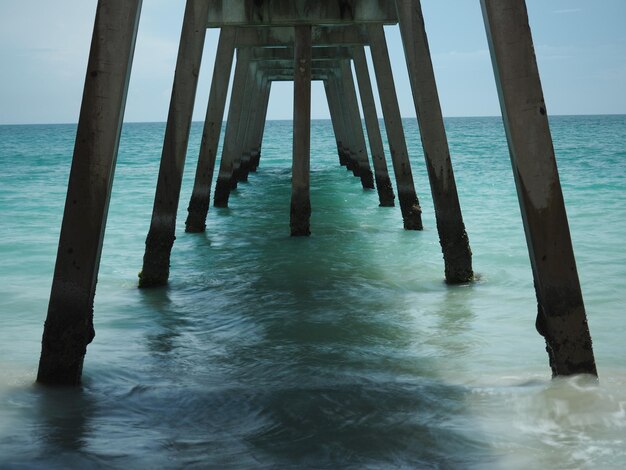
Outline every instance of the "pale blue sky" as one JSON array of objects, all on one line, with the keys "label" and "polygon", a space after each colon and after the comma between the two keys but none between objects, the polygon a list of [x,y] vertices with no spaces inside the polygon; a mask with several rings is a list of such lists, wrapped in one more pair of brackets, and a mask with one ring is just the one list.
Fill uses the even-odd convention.
[{"label": "pale blue sky", "polygon": [[[77,121],[96,4],[96,0],[0,0],[0,124],[25,123],[64,123]],[[591,114],[626,113],[626,0],[527,0],[531,25],[549,114]],[[468,116],[499,115],[499,106],[486,41],[479,0],[422,0],[423,7],[444,116]],[[125,121],[162,121],[166,120],[184,4],[184,0],[144,0]],[[403,116],[415,116],[397,28],[389,28],[387,32],[401,108]],[[205,112],[217,36],[212,30],[207,38],[194,120],[202,120]],[[290,119],[292,115],[291,84],[278,84],[274,86],[269,113],[269,119]],[[328,117],[322,86],[316,83],[313,88],[313,118]]]}]

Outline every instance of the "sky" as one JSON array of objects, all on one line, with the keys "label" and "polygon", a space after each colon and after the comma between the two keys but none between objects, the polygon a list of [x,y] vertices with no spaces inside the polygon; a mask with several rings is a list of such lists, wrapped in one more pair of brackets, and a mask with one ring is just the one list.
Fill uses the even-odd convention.
[{"label": "sky", "polygon": [[[76,123],[78,116],[97,0],[0,0],[0,124]],[[573,114],[626,114],[626,0],[526,0],[548,113],[552,115]],[[444,116],[497,116],[500,111],[479,0],[422,0],[422,6]],[[144,0],[125,115],[126,122],[161,122],[166,121],[185,0]],[[386,31],[402,116],[415,116],[398,27],[387,27]],[[193,120],[204,120],[218,36],[218,30],[208,30]],[[278,83],[273,86],[268,113],[268,119],[292,119],[293,89],[291,83]],[[329,118],[322,84],[315,81],[312,92],[312,118]]]}]

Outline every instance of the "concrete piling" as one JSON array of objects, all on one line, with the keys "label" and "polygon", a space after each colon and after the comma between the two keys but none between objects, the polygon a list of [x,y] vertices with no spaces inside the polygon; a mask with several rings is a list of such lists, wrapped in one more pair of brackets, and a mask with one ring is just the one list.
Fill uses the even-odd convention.
[{"label": "concrete piling", "polygon": [[326,93],[329,110],[331,114],[331,119],[334,124],[338,149],[338,153],[340,165],[349,169],[354,166],[350,154],[348,133],[345,126],[344,111],[342,103],[338,96],[337,87],[337,81],[336,74],[331,74],[330,78],[324,81],[325,93]]},{"label": "concrete piling", "polygon": [[368,25],[368,32],[370,39],[370,48],[373,61],[386,130],[397,187],[397,192],[405,229],[410,230],[423,230],[421,210],[415,189],[401,118],[383,27],[379,25]]},{"label": "concrete piling", "polygon": [[472,255],[462,216],[440,104],[421,8],[419,0],[396,0],[400,28],[416,113],[422,141],[435,212],[437,227],[445,265],[445,278],[448,283],[463,283],[473,280]]},{"label": "concrete piling", "polygon": [[353,138],[354,159],[358,168],[358,174],[364,189],[374,189],[374,184],[373,175],[369,163],[367,148],[364,136],[361,117],[356,92],[350,61],[344,60],[340,63],[341,71],[341,75],[343,82],[344,97],[346,102],[346,112],[348,116],[349,131]]},{"label": "concrete piling", "polygon": [[310,236],[310,217],[311,213],[310,194],[310,133],[311,93],[312,33],[310,25],[295,26],[294,69],[293,159],[292,168],[292,188],[290,218],[291,236]]},{"label": "concrete piling", "polygon": [[267,80],[262,90],[262,96],[261,105],[259,109],[259,121],[256,128],[254,140],[254,149],[252,153],[250,172],[256,172],[259,165],[261,157],[264,132],[267,118],[267,113],[271,91],[271,80]]},{"label": "concrete piling", "polygon": [[376,188],[378,193],[380,206],[385,207],[389,207],[394,206],[394,201],[395,197],[388,172],[387,164],[385,159],[384,150],[370,77],[363,45],[353,47],[353,56],[358,85],[366,126],[374,170],[376,184]]},{"label": "concrete piling", "polygon": [[343,70],[339,69],[334,71],[331,81],[332,89],[336,106],[342,125],[343,130],[342,147],[344,151],[344,158],[346,165],[346,169],[352,172],[355,177],[360,177],[360,168],[356,157],[357,153],[356,146],[357,148],[356,140],[353,129],[353,118],[350,114],[350,110],[347,100],[347,91],[345,87],[345,82],[343,76]]},{"label": "concrete piling", "polygon": [[250,98],[250,105],[247,118],[246,128],[242,142],[242,150],[240,170],[237,176],[239,181],[247,181],[252,164],[253,152],[257,152],[257,129],[261,114],[260,109],[262,105],[264,81],[264,74],[261,70],[257,70],[256,78],[252,88],[252,92]]},{"label": "concrete piling", "polygon": [[328,79],[323,81],[326,98],[334,134],[337,147],[337,152],[340,165],[345,167],[346,163],[343,146],[341,122],[338,116],[338,111],[336,108],[336,104],[330,90],[331,85]]},{"label": "concrete piling", "polygon": [[42,347],[37,377],[37,381],[42,384],[72,386],[80,384],[86,347],[95,336],[93,324],[93,304],[115,166],[142,2],[138,0],[99,0],[97,7],[72,163],[50,298],[42,340]]},{"label": "concrete piling", "polygon": [[521,0],[481,0],[483,13],[509,148],[534,279],[538,305],[537,329],[545,339],[553,376],[569,375],[583,373],[597,375],[591,340],[574,255],[543,94],[532,41],[525,2]]},{"label": "concrete piling", "polygon": [[183,173],[199,73],[206,33],[206,21],[209,5],[205,0],[188,0],[185,11],[170,106],[168,116],[151,223],[146,242],[146,248],[143,260],[143,268],[139,275],[139,288],[166,285],[169,276],[170,256],[175,237],[175,225]]},{"label": "concrete piling", "polygon": [[243,171],[243,160],[246,149],[246,141],[247,141],[252,110],[251,106],[257,86],[257,81],[260,73],[257,69],[257,63],[250,63],[246,84],[243,90],[243,97],[241,111],[237,126],[237,136],[235,141],[234,150],[233,170],[231,180],[231,190],[236,189],[239,181],[243,181],[242,175]]},{"label": "concrete piling", "polygon": [[214,197],[214,206],[223,208],[228,207],[228,202],[232,186],[233,174],[237,148],[237,137],[239,124],[243,105],[244,91],[249,74],[249,49],[239,49],[237,52],[237,59],[233,81],[231,97],[228,114],[220,167],[217,179]]},{"label": "concrete piling", "polygon": [[220,138],[225,106],[233,59],[236,34],[235,28],[227,27],[221,30],[219,39],[208,104],[193,189],[188,208],[188,216],[186,222],[186,231],[196,233],[205,231],[207,214],[209,209],[210,197],[210,192],[216,160],[216,154]]}]

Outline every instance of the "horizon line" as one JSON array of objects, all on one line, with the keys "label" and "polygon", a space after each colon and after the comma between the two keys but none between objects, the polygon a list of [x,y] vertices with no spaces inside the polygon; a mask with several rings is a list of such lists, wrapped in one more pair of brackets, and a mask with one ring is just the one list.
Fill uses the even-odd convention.
[{"label": "horizon line", "polygon": [[[33,122],[31,123],[0,123],[0,126],[35,126],[58,125],[77,125],[79,122]],[[548,117],[576,117],[585,116],[589,117],[612,116],[626,116],[626,113],[594,113],[592,114],[548,114]],[[443,119],[467,119],[490,118],[502,118],[502,115],[476,115],[472,116],[466,115],[464,116],[444,116]],[[168,121],[123,121],[123,124],[166,124]],[[272,121],[289,122],[294,120],[292,119],[266,119],[266,121]],[[330,121],[331,117],[325,118],[311,118],[311,121]],[[414,116],[401,116],[401,119],[418,119]],[[192,123],[200,123],[205,122],[202,120],[192,120]],[[384,117],[378,116],[379,121]],[[221,122],[226,123],[227,119]]]}]

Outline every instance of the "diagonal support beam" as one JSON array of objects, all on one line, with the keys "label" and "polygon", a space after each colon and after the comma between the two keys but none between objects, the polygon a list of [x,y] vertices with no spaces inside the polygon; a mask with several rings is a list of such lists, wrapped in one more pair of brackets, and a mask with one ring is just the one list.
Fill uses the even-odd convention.
[{"label": "diagonal support beam", "polygon": [[362,123],[351,66],[351,61],[344,59],[341,63],[341,75],[344,94],[346,101],[350,127],[349,131],[353,135],[355,145],[354,149],[356,162],[358,166],[358,174],[360,177],[363,189],[374,189],[374,184],[373,175],[369,163],[366,144],[363,131]]},{"label": "diagonal support beam", "polygon": [[346,92],[344,88],[343,71],[339,69],[332,74],[329,81],[332,100],[336,103],[334,107],[338,112],[338,117],[340,121],[343,132],[342,137],[342,145],[345,165],[347,170],[351,171],[356,178],[360,176],[358,163],[356,159],[356,147],[355,136],[352,127],[352,122],[347,101]]},{"label": "diagonal support beam", "polygon": [[324,87],[326,96],[337,147],[340,166],[346,166],[347,162],[346,151],[344,147],[346,140],[342,117],[340,115],[340,109],[334,94],[334,85],[329,78],[328,80],[324,80]]},{"label": "diagonal support beam", "polygon": [[405,230],[422,230],[421,210],[415,189],[398,102],[384,31],[381,25],[369,25],[368,30],[371,42],[370,46],[384,119],[397,186],[397,191]]},{"label": "diagonal support beam", "polygon": [[472,255],[462,216],[437,89],[421,8],[420,0],[396,0],[401,33],[414,103],[422,141],[435,212],[437,227],[445,265],[445,278],[448,283],[463,283],[473,280]]},{"label": "diagonal support beam", "polygon": [[261,70],[258,70],[258,79],[251,98],[250,114],[248,121],[242,148],[243,150],[240,169],[238,177],[240,181],[247,181],[249,173],[253,167],[255,156],[259,149],[259,138],[258,134],[259,128],[262,124],[261,119],[265,119],[264,101],[265,91],[267,84],[267,80]]},{"label": "diagonal support beam", "polygon": [[249,49],[240,49],[237,53],[237,59],[229,108],[226,129],[222,151],[222,156],[214,196],[214,206],[223,208],[228,207],[228,202],[230,195],[236,156],[237,138],[238,129],[242,111],[245,91],[250,75]]},{"label": "diagonal support beam", "polygon": [[247,136],[248,128],[251,118],[252,106],[251,106],[258,88],[258,83],[261,75],[255,63],[250,63],[249,74],[243,93],[243,100],[240,117],[237,127],[237,135],[234,148],[233,169],[231,179],[231,190],[236,189],[239,181],[242,181],[242,168],[245,149],[245,144]]},{"label": "diagonal support beam", "polygon": [[171,250],[175,239],[175,225],[183,173],[199,73],[206,33],[205,23],[202,19],[207,17],[209,5],[206,0],[187,0],[183,22],[175,75],[166,129],[150,229],[146,241],[146,249],[143,261],[143,268],[139,276],[139,287],[164,286],[168,282]]},{"label": "diagonal support beam", "polygon": [[141,9],[142,0],[99,0],[96,14],[66,201],[47,316],[44,329],[37,381],[46,385],[80,385],[87,345],[91,342],[95,334],[93,326],[93,304],[115,166],[118,150],[129,80]]},{"label": "diagonal support beam", "polygon": [[538,304],[537,329],[545,338],[553,376],[587,373],[597,375],[591,340],[573,250],[543,94],[524,0],[481,0],[482,8],[508,143],[534,278]]},{"label": "diagonal support beam", "polygon": [[375,103],[365,52],[363,46],[355,46],[353,49],[354,62],[358,85],[367,131],[374,171],[377,191],[378,193],[380,206],[385,207],[389,207],[394,206],[394,195],[385,158],[384,151]]},{"label": "diagonal support beam", "polygon": [[186,222],[186,231],[196,233],[205,231],[207,214],[209,209],[210,192],[215,166],[217,150],[221,132],[225,106],[233,59],[236,34],[235,28],[222,28],[219,39],[208,104],[193,189],[188,209],[188,216]]},{"label": "diagonal support beam", "polygon": [[253,141],[254,147],[250,167],[250,172],[256,172],[260,162],[264,132],[267,119],[267,113],[271,91],[272,81],[268,79],[262,91],[263,95],[262,96],[261,106],[259,109],[259,121]]}]

